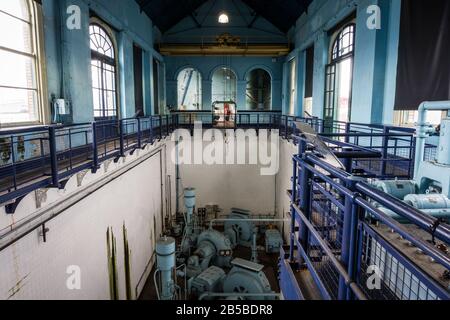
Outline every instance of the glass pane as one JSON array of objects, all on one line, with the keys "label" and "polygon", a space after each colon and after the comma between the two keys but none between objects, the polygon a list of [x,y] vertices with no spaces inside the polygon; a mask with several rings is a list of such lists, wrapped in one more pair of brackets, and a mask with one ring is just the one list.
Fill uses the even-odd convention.
[{"label": "glass pane", "polygon": [[92,73],[92,84],[93,88],[100,88],[101,83],[100,80],[100,76],[101,72],[99,67],[97,66],[98,62],[99,61],[92,61],[91,69]]},{"label": "glass pane", "polygon": [[28,11],[28,6],[26,2],[26,0],[1,0],[0,3],[0,11],[3,11],[15,17],[28,21],[30,21],[30,19]]},{"label": "glass pane", "polygon": [[112,41],[108,34],[107,34],[105,30],[94,24],[90,26],[89,31],[90,29],[90,49],[111,58],[114,59],[114,51]]},{"label": "glass pane", "polygon": [[201,105],[201,86],[202,78],[200,73],[196,70],[192,68],[187,68],[180,72],[177,79],[178,91],[178,99],[179,109],[184,110],[196,110],[200,109]]},{"label": "glass pane", "polygon": [[35,76],[34,63],[33,59],[19,54],[16,54],[0,50],[0,85],[4,86],[8,86],[35,89],[36,87]]},{"label": "glass pane", "polygon": [[338,64],[338,72],[339,76],[338,81],[339,81],[338,86],[338,104],[337,113],[336,117],[338,121],[350,121],[350,104],[351,96],[352,74],[352,59],[347,59]]},{"label": "glass pane", "polygon": [[100,90],[96,89],[93,89],[93,96],[94,110],[101,110],[102,102],[101,104],[101,99]]},{"label": "glass pane", "polygon": [[237,79],[235,73],[231,69],[227,68],[220,68],[214,73],[212,81],[212,98],[213,102],[218,101],[231,101],[236,102],[236,97]]},{"label": "glass pane", "polygon": [[12,49],[23,52],[31,53],[32,51],[31,28],[30,24],[14,18],[0,12],[0,46]]},{"label": "glass pane", "polygon": [[38,121],[39,117],[37,109],[37,93],[33,90],[12,89],[6,88],[0,88],[0,123],[10,123],[31,122]]}]

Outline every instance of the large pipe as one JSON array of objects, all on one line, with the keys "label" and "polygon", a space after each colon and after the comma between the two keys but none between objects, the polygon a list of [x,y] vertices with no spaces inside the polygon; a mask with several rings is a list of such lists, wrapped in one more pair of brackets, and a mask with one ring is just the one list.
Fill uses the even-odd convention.
[{"label": "large pipe", "polygon": [[416,136],[415,164],[414,170],[415,178],[418,174],[420,163],[424,160],[424,156],[426,140],[428,138],[429,134],[433,132],[433,129],[428,125],[426,121],[426,117],[427,111],[441,111],[450,110],[450,101],[437,101],[435,102],[424,102],[419,106],[418,113],[418,122]]},{"label": "large pipe", "polygon": [[218,222],[240,222],[244,221],[257,222],[290,222],[290,219],[213,219],[210,221],[209,228],[210,229],[214,228],[213,227],[213,223]]},{"label": "large pipe", "polygon": [[357,190],[368,196],[381,205],[392,210],[396,213],[422,229],[429,232],[436,226],[434,231],[436,238],[450,244],[450,226],[443,223],[439,224],[437,219],[428,215],[423,212],[411,207],[402,201],[389,195],[378,189],[366,183],[359,182],[356,185]]}]

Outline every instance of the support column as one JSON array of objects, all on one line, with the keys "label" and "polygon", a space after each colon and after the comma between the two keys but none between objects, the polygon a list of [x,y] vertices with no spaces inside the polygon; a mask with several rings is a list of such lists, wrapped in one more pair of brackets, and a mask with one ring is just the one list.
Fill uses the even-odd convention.
[{"label": "support column", "polygon": [[203,100],[202,110],[211,110],[212,106],[212,81],[210,80],[202,80],[202,102]]},{"label": "support column", "polygon": [[[362,0],[358,7],[355,46],[354,79],[358,80],[353,82],[352,106],[351,122],[377,123],[382,123],[383,118],[385,78],[388,29],[389,19],[389,0]],[[378,5],[381,9],[381,29],[377,30],[367,28],[367,21],[368,17],[367,8],[371,5]]]},{"label": "support column", "polygon": [[152,88],[151,77],[152,79],[151,66],[151,55],[148,51],[144,51],[143,54],[143,62],[144,92],[144,111],[146,116],[150,116],[152,113],[152,95],[151,97]]},{"label": "support column", "polygon": [[[72,1],[64,0],[59,3],[59,8],[61,17],[61,21],[64,25],[61,30],[61,45],[63,86],[62,91],[63,97],[71,103],[72,122],[77,123],[81,123],[93,121],[94,116],[93,109],[92,83],[91,72],[91,58],[89,38],[89,8],[85,2],[78,0]],[[81,13],[81,29],[69,30],[65,25],[67,17],[67,7],[71,5],[76,5],[80,7]]]},{"label": "support column", "polygon": [[287,114],[289,109],[288,93],[289,87],[288,89],[289,79],[289,73],[288,62],[284,62],[286,63],[283,63],[283,72],[282,87],[282,91],[281,104],[282,102],[281,109],[283,114]]},{"label": "support column", "polygon": [[132,67],[133,65],[133,43],[132,41],[125,32],[120,32],[117,38],[119,54],[119,80],[120,86],[119,95],[120,103],[119,110],[122,118],[127,118],[133,116],[135,112],[134,81],[134,71]]},{"label": "support column", "polygon": [[312,111],[314,116],[321,118],[323,118],[325,90],[325,71],[328,59],[329,42],[329,38],[325,32],[321,32],[317,37],[315,41],[314,62],[314,77],[313,100],[313,106]]},{"label": "support column", "polygon": [[299,51],[296,55],[296,93],[295,102],[296,100],[294,112],[295,116],[303,116],[304,104],[304,99],[305,77],[305,51]]}]

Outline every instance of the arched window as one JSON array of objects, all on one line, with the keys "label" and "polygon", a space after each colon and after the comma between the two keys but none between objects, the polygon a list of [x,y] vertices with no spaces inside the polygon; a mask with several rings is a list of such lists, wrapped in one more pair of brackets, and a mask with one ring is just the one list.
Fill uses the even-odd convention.
[{"label": "arched window", "polygon": [[350,24],[343,28],[338,34],[333,44],[332,53],[332,61],[336,61],[336,60],[344,58],[350,54],[353,54],[354,49],[355,29],[355,24]]},{"label": "arched window", "polygon": [[37,5],[24,0],[13,0],[5,1],[1,0],[0,5],[0,120],[0,125],[20,125],[37,123],[43,121],[42,110],[40,108],[40,77],[38,61],[38,39],[37,35],[38,31],[35,10]]},{"label": "arched window", "polygon": [[178,102],[178,108],[181,110],[202,110],[202,77],[200,73],[196,70],[192,68],[184,68],[178,75],[177,80]]},{"label": "arched window", "polygon": [[231,69],[226,67],[223,67],[216,70],[213,75],[212,80],[212,102],[223,101],[236,102],[237,96],[236,92],[237,90],[237,78],[235,73]]},{"label": "arched window", "polygon": [[94,118],[114,118],[118,116],[117,105],[117,95],[116,88],[117,84],[116,77],[116,55],[114,45],[110,35],[108,33],[103,27],[96,23],[91,23],[89,28],[90,34],[91,62],[94,114]]},{"label": "arched window", "polygon": [[338,121],[347,122],[351,120],[351,108],[352,88],[354,55],[355,41],[355,24],[351,23],[346,25],[335,33],[331,40],[333,40],[330,51],[330,58],[326,70],[325,106],[324,109],[324,119],[329,123],[332,121]]},{"label": "arched window", "polygon": [[248,73],[246,81],[247,81],[246,94],[246,106],[247,110],[271,110],[271,95],[272,91],[271,84],[271,76],[266,70],[262,69],[255,69]]}]

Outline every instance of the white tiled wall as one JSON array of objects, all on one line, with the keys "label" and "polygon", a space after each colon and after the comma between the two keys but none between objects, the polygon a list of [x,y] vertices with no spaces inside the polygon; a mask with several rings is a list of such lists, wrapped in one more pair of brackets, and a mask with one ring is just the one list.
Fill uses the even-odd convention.
[{"label": "white tiled wall", "polygon": [[[0,299],[110,299],[106,232],[110,226],[116,238],[119,297],[125,299],[125,282],[123,236],[122,228],[125,223],[127,229],[131,263],[131,286],[133,298],[141,291],[143,283],[138,283],[142,276],[145,282],[148,265],[153,256],[154,246],[154,216],[156,220],[156,234],[160,236],[162,223],[162,200],[165,196],[161,182],[166,181],[164,165],[162,171],[160,156],[164,157],[165,149],[156,154],[66,210],[46,224],[48,230],[46,243],[40,235],[41,229],[35,230],[17,242],[0,252],[0,264],[2,268],[0,275]],[[71,179],[64,190],[50,190],[47,195],[47,202],[43,204],[42,209],[51,202],[66,196],[79,188],[85,187],[103,175],[107,175],[137,158],[152,151],[148,149],[127,157],[125,162],[110,165],[107,173],[103,168],[95,175],[90,173],[86,176],[81,187],[78,187],[76,177]],[[0,232],[4,232],[15,221],[31,215],[36,207],[34,193],[25,198],[13,216],[0,212]],[[79,266],[81,271],[81,290],[69,290],[65,284],[70,275],[66,273],[67,267],[72,265]],[[167,174],[174,174],[174,169],[168,166]]]}]

